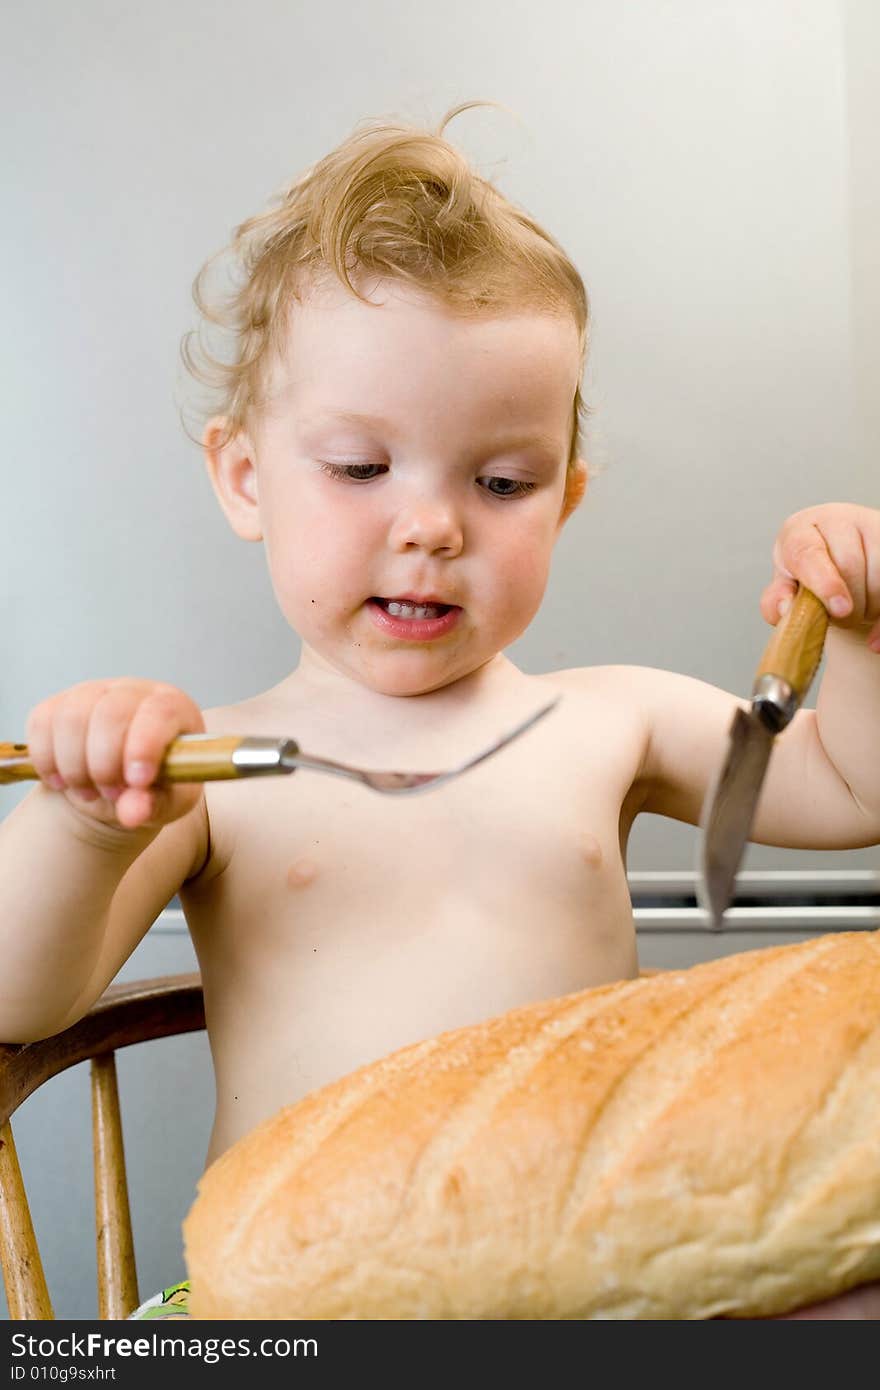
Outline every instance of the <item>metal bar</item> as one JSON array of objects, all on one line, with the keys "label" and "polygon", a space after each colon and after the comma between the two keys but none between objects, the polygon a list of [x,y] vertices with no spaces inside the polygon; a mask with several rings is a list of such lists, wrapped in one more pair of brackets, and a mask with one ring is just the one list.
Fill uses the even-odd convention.
[{"label": "metal bar", "polygon": [[[880,930],[880,907],[843,906],[821,907],[797,905],[782,907],[732,907],[725,914],[724,934],[737,931],[810,933],[829,931]],[[637,932],[704,932],[719,936],[708,914],[699,908],[672,907],[636,908],[633,914]]]},{"label": "metal bar", "polygon": [[[794,870],[790,871],[741,871],[737,876],[737,894],[772,898],[776,893],[789,898],[796,894],[807,899],[815,895],[850,897],[880,895],[880,870]],[[697,871],[632,871],[627,876],[633,897],[641,895],[655,897],[665,896],[676,897],[686,895],[696,898]]]}]

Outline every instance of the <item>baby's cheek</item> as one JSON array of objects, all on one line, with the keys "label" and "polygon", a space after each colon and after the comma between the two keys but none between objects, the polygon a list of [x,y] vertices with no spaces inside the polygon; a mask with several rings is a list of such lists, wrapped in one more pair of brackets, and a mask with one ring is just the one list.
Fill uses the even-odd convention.
[{"label": "baby's cheek", "polygon": [[536,538],[534,542],[528,541],[505,556],[498,574],[504,588],[517,604],[533,613],[537,611],[543,597],[549,577],[552,548],[546,544],[546,538]]}]

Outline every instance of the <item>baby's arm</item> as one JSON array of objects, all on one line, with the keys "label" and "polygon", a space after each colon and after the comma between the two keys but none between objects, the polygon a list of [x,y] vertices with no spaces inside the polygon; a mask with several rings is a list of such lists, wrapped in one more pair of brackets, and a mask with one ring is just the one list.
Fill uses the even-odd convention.
[{"label": "baby's arm", "polygon": [[[830,623],[826,643],[826,662],[815,711],[801,711],[775,742],[750,837],[760,842],[798,848],[856,848],[880,843],[880,559],[880,511],[848,504],[825,504],[795,513],[781,528],[773,551],[774,577],[762,596],[762,614],[771,624],[778,621],[780,601],[791,600],[799,583],[811,589],[828,608]],[[708,783],[718,769],[727,750],[727,733],[736,704],[749,705],[712,687],[664,672],[647,672],[639,676],[639,697],[648,735],[643,774],[647,795],[643,808],[697,824]]]},{"label": "baby's arm", "polygon": [[79,1018],[101,993],[180,885],[202,865],[208,843],[202,788],[184,785],[161,790],[150,787],[165,747],[178,734],[204,728],[200,710],[180,691],[150,681],[94,681],[74,688],[35,708],[28,723],[27,736],[32,759],[42,781],[0,826],[0,951],[4,965],[0,979],[0,1039],[7,1042],[27,1041],[54,1033]]},{"label": "baby's arm", "polygon": [[[631,696],[639,702],[647,732],[646,749],[640,776],[644,794],[641,810],[698,825],[707,788],[714,779],[727,753],[729,729],[736,707],[748,708],[750,702],[696,679],[661,670],[637,667],[626,673]],[[857,799],[823,744],[815,710],[802,710],[775,740],[749,839],[782,847],[809,849],[848,849],[880,843],[880,804],[872,809]],[[880,665],[879,659],[866,650],[867,659]],[[870,754],[870,743],[866,739],[866,759]]]}]

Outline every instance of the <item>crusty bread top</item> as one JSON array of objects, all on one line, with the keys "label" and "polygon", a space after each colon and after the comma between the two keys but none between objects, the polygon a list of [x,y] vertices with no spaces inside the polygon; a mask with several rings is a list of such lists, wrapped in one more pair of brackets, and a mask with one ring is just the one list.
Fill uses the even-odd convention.
[{"label": "crusty bread top", "polygon": [[311,1094],[275,1115],[229,1149],[205,1173],[183,1228],[193,1316],[205,1318],[697,1318],[770,1315],[831,1296],[880,1275],[880,934],[851,932],[732,956],[710,963],[538,1003],[403,1049]]}]

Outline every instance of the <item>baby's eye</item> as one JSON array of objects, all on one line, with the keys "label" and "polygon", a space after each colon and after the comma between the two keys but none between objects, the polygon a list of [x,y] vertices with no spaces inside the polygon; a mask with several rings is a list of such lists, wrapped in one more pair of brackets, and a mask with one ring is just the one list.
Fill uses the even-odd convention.
[{"label": "baby's eye", "polygon": [[492,495],[505,498],[524,495],[534,490],[535,486],[534,482],[495,476],[478,479],[478,483]]},{"label": "baby's eye", "polygon": [[355,482],[364,482],[369,481],[383,473],[389,471],[386,464],[369,463],[335,464],[323,460],[320,464],[322,471],[332,477]]}]

